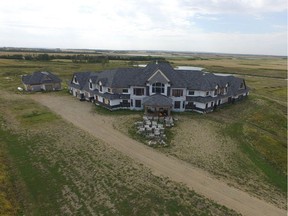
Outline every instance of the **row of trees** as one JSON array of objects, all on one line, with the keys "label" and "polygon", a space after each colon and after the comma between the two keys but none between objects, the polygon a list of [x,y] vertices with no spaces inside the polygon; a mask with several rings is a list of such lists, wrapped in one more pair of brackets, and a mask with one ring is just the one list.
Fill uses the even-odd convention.
[{"label": "row of trees", "polygon": [[0,58],[7,59],[27,60],[46,61],[50,61],[56,59],[61,59],[72,60],[72,62],[77,63],[100,63],[105,64],[109,62],[109,60],[117,60],[136,61],[154,61],[158,60],[161,61],[165,61],[165,58],[161,57],[145,56],[133,56],[115,55],[111,55],[107,56],[103,55],[86,55],[82,54],[72,55],[59,55],[49,54],[43,53],[45,54],[22,54],[4,55],[0,55]]}]

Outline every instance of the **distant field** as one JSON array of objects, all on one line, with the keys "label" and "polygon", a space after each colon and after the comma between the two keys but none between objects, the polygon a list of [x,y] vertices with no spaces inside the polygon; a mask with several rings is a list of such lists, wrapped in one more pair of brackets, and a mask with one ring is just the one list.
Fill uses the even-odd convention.
[{"label": "distant field", "polygon": [[248,58],[250,57],[219,57],[215,56],[214,58],[203,58],[201,59],[197,58],[193,59],[189,58],[180,58],[182,59],[174,58],[169,58],[173,63],[177,65],[187,65],[203,67],[207,70],[213,72],[235,74],[250,75],[263,77],[267,77],[282,78],[287,79],[287,58],[279,57],[257,57],[259,58],[254,57]]},{"label": "distant field", "polygon": [[[19,94],[16,87],[21,86],[21,75],[40,70],[52,71],[63,79],[64,84],[69,81],[73,73],[79,71],[97,71],[121,67],[129,67],[129,61],[111,61],[107,64],[72,63],[68,61],[33,61],[0,59],[0,119],[0,147],[7,150],[0,152],[0,178],[0,192],[0,205],[5,207],[4,212],[8,215],[23,214],[30,215],[53,215],[65,212],[69,215],[69,211],[81,215],[89,214],[89,211],[97,210],[105,215],[118,214],[123,215],[132,214],[137,215],[163,215],[171,212],[189,215],[190,213],[208,215],[232,215],[236,213],[226,209],[188,190],[185,186],[174,183],[164,178],[157,178],[145,168],[114,150],[106,148],[104,144],[68,124],[42,107],[22,98],[7,98],[6,91]],[[286,178],[287,172],[287,59],[280,57],[252,57],[219,56],[198,58],[177,56],[168,58],[175,65],[196,66],[203,67],[210,71],[224,73],[232,73],[245,78],[247,85],[251,88],[250,97],[246,100],[236,104],[223,107],[214,113],[203,115],[187,113],[178,115],[179,120],[176,127],[172,130],[174,137],[170,148],[158,150],[166,154],[173,155],[207,171],[226,182],[283,208],[287,206],[286,198],[287,192]],[[113,114],[119,120],[115,127],[133,120],[133,116],[120,114]],[[92,163],[100,172],[94,175]],[[128,134],[127,128],[123,127],[118,129]],[[82,164],[74,164],[75,158]]]},{"label": "distant field", "polygon": [[17,87],[22,85],[21,80],[21,75],[30,74],[36,71],[50,71],[58,75],[62,78],[64,84],[68,82],[71,78],[73,73],[77,72],[90,71],[95,71],[95,72],[104,70],[109,69],[121,67],[128,67],[128,62],[124,61],[110,61],[107,65],[87,63],[74,63],[67,61],[34,61],[16,60],[0,59],[0,87],[7,89],[5,90],[16,91]]}]

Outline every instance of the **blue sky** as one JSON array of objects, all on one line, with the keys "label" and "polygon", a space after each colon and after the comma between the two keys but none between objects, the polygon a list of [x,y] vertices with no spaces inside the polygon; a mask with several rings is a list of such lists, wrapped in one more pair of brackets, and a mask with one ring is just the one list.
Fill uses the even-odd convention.
[{"label": "blue sky", "polygon": [[0,46],[63,48],[118,49],[165,50],[232,53],[249,54],[282,55],[287,55],[287,5],[286,0],[80,0],[52,0],[48,1],[32,0],[14,0],[12,1],[1,1],[0,14]]}]

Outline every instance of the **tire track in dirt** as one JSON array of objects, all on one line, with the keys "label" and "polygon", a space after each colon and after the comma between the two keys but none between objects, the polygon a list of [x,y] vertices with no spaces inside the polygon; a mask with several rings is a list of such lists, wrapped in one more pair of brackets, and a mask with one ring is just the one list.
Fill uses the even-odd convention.
[{"label": "tire track in dirt", "polygon": [[30,97],[45,106],[69,122],[91,134],[121,152],[138,161],[151,169],[153,174],[166,176],[174,181],[181,182],[185,184],[196,192],[219,203],[237,211],[244,215],[259,216],[265,215],[270,216],[286,215],[286,211],[278,208],[264,201],[251,196],[247,193],[234,188],[212,177],[207,173],[187,163],[172,157],[160,153],[126,136],[113,128],[112,121],[112,117],[99,115],[95,113],[91,112],[91,104],[84,102],[80,102],[73,97],[65,96],[41,95],[37,94]]}]

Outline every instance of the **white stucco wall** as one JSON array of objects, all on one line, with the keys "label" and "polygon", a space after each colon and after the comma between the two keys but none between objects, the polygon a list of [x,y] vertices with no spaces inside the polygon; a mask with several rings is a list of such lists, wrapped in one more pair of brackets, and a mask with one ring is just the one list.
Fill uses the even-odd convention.
[{"label": "white stucco wall", "polygon": [[[186,90],[186,95],[189,96],[193,96],[197,97],[198,96],[205,97],[206,95],[206,91],[200,91],[194,90],[194,91],[194,95],[188,95],[189,91],[193,91],[193,90]],[[214,91],[209,91],[209,95],[207,96],[214,96]]]},{"label": "white stucco wall", "polygon": [[206,104],[204,103],[194,102],[196,103],[194,103],[197,108],[205,109],[206,108]]},{"label": "white stucco wall", "polygon": [[123,101],[120,99],[113,99],[115,100],[110,100],[110,106],[113,106],[121,104],[119,103]]},{"label": "white stucco wall", "polygon": [[41,91],[42,87],[42,85],[31,85],[31,90],[34,91]]}]

